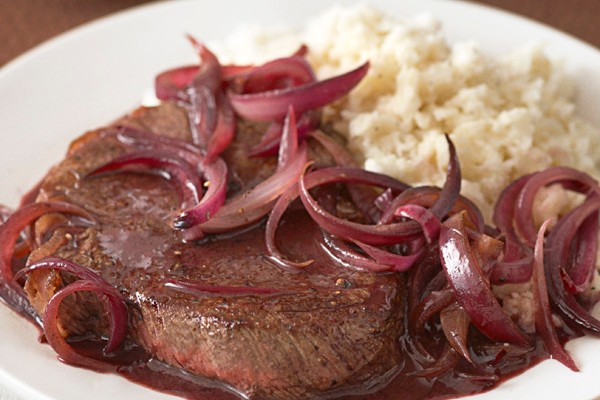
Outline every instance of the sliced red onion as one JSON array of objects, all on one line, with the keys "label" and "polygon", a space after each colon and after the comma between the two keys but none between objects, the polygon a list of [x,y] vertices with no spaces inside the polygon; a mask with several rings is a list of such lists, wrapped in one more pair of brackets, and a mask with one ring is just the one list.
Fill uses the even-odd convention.
[{"label": "sliced red onion", "polygon": [[426,330],[425,323],[444,309],[451,305],[455,300],[454,292],[449,288],[447,288],[442,290],[430,292],[425,298],[414,307],[411,310],[409,321],[409,327],[410,331],[417,334],[423,334]]},{"label": "sliced red onion", "polygon": [[[420,227],[412,221],[382,225],[371,225],[354,222],[339,218],[331,214],[321,207],[308,191],[309,187],[306,182],[306,178],[301,176],[299,190],[300,198],[310,216],[324,229],[330,233],[346,240],[355,240],[372,245],[384,245],[397,244],[409,240],[417,238],[421,231]],[[329,182],[322,182],[327,183],[349,181],[346,176],[333,175],[332,172],[337,171],[333,168],[329,168],[312,172],[311,174],[329,175]]]},{"label": "sliced red onion", "polygon": [[257,93],[299,86],[313,82],[316,78],[313,70],[309,63],[301,56],[292,56],[274,60],[253,69],[248,73],[244,80],[241,92],[245,94]]},{"label": "sliced red onion", "polygon": [[493,221],[496,226],[505,237],[515,243],[520,243],[520,239],[514,227],[515,204],[520,193],[527,182],[530,179],[531,175],[526,175],[514,181],[505,188],[501,193],[494,208]]},{"label": "sliced red onion", "polygon": [[385,272],[393,270],[390,265],[383,264],[371,258],[366,257],[353,249],[342,240],[323,231],[323,242],[321,246],[322,248],[329,257],[337,263],[347,268],[351,268],[360,270],[364,270],[374,272]]},{"label": "sliced red onion", "polygon": [[208,141],[206,153],[206,162],[209,163],[213,162],[232,142],[236,131],[236,120],[233,110],[225,97],[222,93],[217,94],[218,112],[217,122],[213,132]]},{"label": "sliced red onion", "polygon": [[162,176],[172,182],[174,182],[180,197],[182,208],[192,207],[199,202],[202,195],[202,181],[197,170],[184,160],[173,154],[164,151],[152,150],[146,151],[139,151],[121,156],[97,168],[89,173],[86,177],[92,177],[102,175],[111,172],[119,172],[134,169],[132,170],[138,171],[140,166],[151,171],[160,172]]},{"label": "sliced red onion", "polygon": [[574,371],[578,371],[576,364],[560,343],[553,321],[548,294],[544,269],[544,236],[547,228],[551,220],[547,220],[542,225],[538,233],[534,251],[534,263],[532,281],[532,289],[535,307],[535,325],[536,331],[540,336],[550,356]]},{"label": "sliced red onion", "polygon": [[291,161],[297,152],[298,150],[298,132],[295,112],[292,106],[290,106],[286,115],[282,129],[281,142],[278,154],[278,169],[285,168]]},{"label": "sliced red onion", "polygon": [[446,221],[442,226],[440,232],[439,246],[440,258],[449,283],[454,290],[457,301],[469,315],[474,325],[485,335],[494,341],[507,342],[525,346],[529,343],[525,336],[511,319],[504,311],[496,299],[485,276],[472,253],[462,218],[462,213]]},{"label": "sliced red onion", "polygon": [[62,300],[71,294],[80,291],[92,291],[97,293],[102,296],[106,296],[107,301],[105,305],[110,314],[111,334],[108,344],[105,348],[106,353],[116,350],[124,338],[127,328],[127,311],[125,306],[115,289],[104,283],[88,280],[78,280],[64,287],[55,293],[47,304],[43,318],[44,334],[48,343],[54,350],[62,361],[69,364],[104,371],[114,369],[105,362],[85,356],[77,352],[68,344],[58,328],[59,311],[59,307]]},{"label": "sliced red onion", "polygon": [[411,268],[417,261],[423,257],[425,251],[421,249],[413,254],[405,255],[401,255],[355,240],[353,242],[378,263],[384,265],[389,266],[389,271],[404,272]]},{"label": "sliced red onion", "polygon": [[[347,185],[347,188],[352,199],[357,208],[366,216],[370,218],[372,222],[379,221],[381,213],[375,202],[380,193],[372,187],[368,186]],[[314,139],[330,153],[338,166],[347,167],[358,167],[358,164],[348,149],[337,142],[332,138],[319,130],[315,130],[310,133],[310,137]],[[399,186],[395,187],[393,193],[397,194],[401,191],[408,190],[410,186],[402,182],[398,181]],[[404,187],[399,191],[398,187]]]},{"label": "sliced red onion", "polygon": [[209,220],[201,225],[202,231],[206,233],[218,233],[227,232],[242,227],[247,226],[258,221],[270,212],[275,202],[288,188],[296,183],[307,162],[307,147],[305,143],[301,143],[299,147],[297,153],[285,168],[281,168],[273,175],[262,182],[252,189],[237,196],[224,204],[216,214]]},{"label": "sliced red onion", "polygon": [[[286,119],[282,139],[282,145],[279,153],[277,170],[272,176],[259,184],[248,192],[241,194],[223,206],[220,212],[215,215],[216,220],[207,220],[200,229],[195,231],[200,239],[200,233],[213,233],[229,231],[256,222],[266,215],[272,208],[275,202],[288,188],[296,183],[307,161],[307,147],[305,143],[298,147],[298,142],[295,116],[292,108],[290,106]],[[195,237],[191,235],[187,235],[188,238]]]},{"label": "sliced red onion", "polygon": [[431,208],[431,212],[440,219],[444,218],[452,209],[460,194],[461,186],[461,171],[458,156],[454,145],[449,136],[445,135],[449,150],[449,161],[447,169],[447,176],[439,197]]},{"label": "sliced red onion", "polygon": [[585,173],[566,167],[553,167],[531,175],[516,198],[514,224],[523,241],[530,246],[533,247],[535,243],[537,231],[534,224],[532,210],[535,197],[540,188],[556,183],[560,183],[564,186],[567,185],[570,189],[584,194],[592,191],[600,195],[600,188],[595,180]]},{"label": "sliced red onion", "polygon": [[425,238],[430,245],[432,243],[438,239],[441,224],[439,218],[434,215],[431,211],[421,206],[413,204],[408,204],[398,207],[395,211],[395,215],[398,217],[407,218],[418,222],[422,229]]},{"label": "sliced red onion", "polygon": [[201,60],[200,65],[185,66],[168,70],[158,75],[155,80],[155,93],[158,99],[163,100],[190,101],[189,94],[185,89],[191,86],[200,87],[205,86],[209,88],[210,92],[215,92],[220,85],[221,81],[221,66],[214,54],[205,46],[192,37],[188,35],[188,38],[198,53]]},{"label": "sliced red onion", "polygon": [[580,294],[588,290],[592,282],[593,276],[596,271],[596,261],[598,244],[599,224],[599,217],[598,213],[593,213],[585,219],[579,228],[572,242],[573,251],[569,261],[565,264],[566,276],[562,277],[565,282],[565,286],[571,293]]},{"label": "sliced red onion", "polygon": [[531,277],[533,265],[533,255],[531,249],[505,236],[503,255],[493,268],[490,276],[490,280],[493,284],[522,283],[528,281]]},{"label": "sliced red onion", "polygon": [[[273,121],[270,125],[258,144],[254,146],[250,149],[248,154],[252,157],[266,157],[276,155],[278,152],[283,129],[283,123],[279,121]],[[301,115],[297,122],[298,141],[304,140],[308,134],[314,130],[320,123],[319,113],[314,110],[310,110]]]},{"label": "sliced red onion", "polygon": [[564,283],[564,267],[567,263],[570,255],[572,239],[585,221],[593,214],[597,214],[600,209],[600,196],[593,195],[558,221],[548,235],[545,248],[545,271],[549,297],[551,302],[568,325],[596,333],[600,333],[600,322],[595,318],[579,304],[574,296],[566,291]]},{"label": "sliced red onion", "polygon": [[[427,186],[419,186],[410,188],[397,195],[394,199],[386,202],[384,209],[379,221],[381,223],[390,223],[394,219],[395,210],[399,207],[411,204],[420,206],[431,209],[441,196],[442,191],[439,187]],[[467,215],[469,223],[477,231],[482,233],[485,229],[484,220],[480,210],[473,202],[462,196],[459,196],[456,201],[453,207],[448,214],[453,215],[464,211]]]},{"label": "sliced red onion", "polygon": [[200,201],[193,207],[184,211],[176,217],[173,223],[173,227],[178,230],[187,229],[191,227],[205,222],[212,218],[223,205],[225,201],[227,186],[227,165],[221,158],[217,158],[211,163],[203,166],[203,173],[208,189]]},{"label": "sliced red onion", "polygon": [[29,265],[24,269],[20,271],[20,274],[28,274],[37,270],[55,270],[68,272],[80,278],[82,282],[89,282],[95,285],[96,289],[79,289],[84,290],[98,291],[106,296],[102,299],[105,300],[105,307],[110,310],[111,320],[110,322],[111,328],[109,340],[105,348],[107,353],[117,350],[127,334],[127,314],[126,307],[119,292],[111,286],[101,277],[95,272],[72,261],[56,257],[48,257]]},{"label": "sliced red onion", "polygon": [[164,101],[169,100],[182,100],[181,92],[189,85],[198,73],[200,69],[198,65],[188,66],[180,67],[164,71],[155,78],[155,93],[157,98]]},{"label": "sliced red onion", "polygon": [[[406,186],[400,182],[387,176],[356,168],[332,167],[310,172],[304,176],[304,183],[307,189],[330,183],[343,182],[371,185],[382,187],[391,187],[395,189],[402,189]],[[268,218],[265,232],[267,251],[270,259],[280,266],[287,268],[302,267],[307,265],[311,261],[299,262],[288,260],[279,252],[275,243],[275,234],[281,218],[291,202],[299,196],[299,190],[298,186],[293,186],[282,195],[275,204]],[[324,245],[325,252],[343,265],[349,265],[364,269],[381,271],[387,268],[374,261],[359,255],[340,243],[338,246]],[[416,236],[419,229],[418,224],[413,224]]]},{"label": "sliced red onion", "polygon": [[122,125],[118,125],[115,130],[109,130],[101,134],[106,136],[111,135],[116,136],[119,141],[127,145],[131,145],[137,147],[147,148],[151,150],[162,151],[172,153],[185,160],[190,164],[195,165],[200,164],[204,162],[204,157],[199,148],[186,141],[156,134],[155,133]]},{"label": "sliced red onion", "polygon": [[247,94],[237,94],[229,91],[229,98],[233,108],[240,115],[248,120],[261,121],[270,121],[282,119],[286,114],[289,106],[292,105],[297,114],[301,114],[308,110],[319,108],[344,96],[361,81],[368,71],[369,63],[366,63],[354,70],[336,77],[295,87],[273,90],[259,93]]},{"label": "sliced red onion", "polygon": [[14,247],[20,235],[21,231],[34,222],[43,215],[50,213],[61,213],[77,215],[87,219],[93,222],[93,217],[86,211],[80,207],[68,203],[60,202],[38,202],[23,206],[14,212],[0,227],[0,274],[1,280],[4,284],[11,285],[13,280],[12,260]]},{"label": "sliced red onion", "polygon": [[445,374],[451,371],[455,370],[458,365],[460,358],[459,354],[450,346],[446,345],[442,351],[442,353],[432,366],[423,369],[415,372],[414,375],[422,378],[431,379]]},{"label": "sliced red onion", "polygon": [[[250,65],[236,65],[232,64],[230,65],[223,65],[222,70],[223,80],[228,81],[241,80],[242,82],[246,80],[248,75],[256,69],[261,67],[260,66]],[[292,53],[290,57],[305,57],[309,50],[307,46],[303,44],[293,53]]]},{"label": "sliced red onion", "polygon": [[216,127],[218,119],[218,113],[215,94],[209,87],[202,85],[192,85],[186,89],[187,100],[184,105],[187,110],[192,137],[192,142],[197,146],[204,149],[208,146],[210,138]]},{"label": "sliced red onion", "polygon": [[200,87],[205,87],[209,89],[211,93],[215,93],[220,88],[222,80],[221,65],[218,59],[204,44],[199,42],[192,36],[188,34],[188,40],[191,42],[198,54],[200,59],[200,67],[198,72],[194,77],[190,85],[197,88]]},{"label": "sliced red onion", "polygon": [[467,342],[468,331],[470,323],[470,319],[467,312],[455,303],[440,312],[440,322],[444,335],[453,349],[466,360],[472,364],[473,363]]}]

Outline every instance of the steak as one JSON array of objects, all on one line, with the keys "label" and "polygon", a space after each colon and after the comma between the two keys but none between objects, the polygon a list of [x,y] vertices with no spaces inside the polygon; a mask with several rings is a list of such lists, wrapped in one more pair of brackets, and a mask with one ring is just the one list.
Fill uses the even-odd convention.
[{"label": "steak", "polygon": [[[46,215],[37,222],[35,232],[45,243],[31,254],[29,262],[51,255],[74,261],[96,272],[125,296],[130,317],[129,337],[156,358],[194,375],[216,380],[246,397],[260,399],[297,399],[335,397],[343,394],[374,391],[386,383],[398,371],[401,358],[398,340],[403,324],[403,280],[398,274],[377,274],[345,268],[330,261],[321,247],[319,228],[303,210],[292,208],[286,213],[277,234],[278,246],[292,259],[315,261],[299,271],[284,270],[265,258],[264,222],[231,234],[209,237],[197,243],[185,243],[169,224],[179,208],[179,199],[170,182],[161,176],[128,172],[82,179],[88,172],[133,149],[113,135],[116,125],[87,133],[72,143],[65,159],[50,171],[41,186],[37,201],[62,200],[81,206],[95,217],[94,225],[73,228],[59,222],[64,216]],[[240,121],[234,142],[223,156],[230,170],[231,187],[243,190],[266,178],[274,171],[276,160],[271,158],[258,159],[246,157],[247,144],[257,141],[262,130],[255,124]],[[187,114],[175,105],[166,103],[155,108],[140,108],[117,123],[161,134],[190,141]],[[107,322],[94,295],[80,293],[61,310],[60,327],[65,336],[106,335]],[[28,276],[26,291],[33,306],[42,315],[49,298],[69,280],[62,272],[38,270]],[[273,293],[227,295],[205,294],[175,290],[166,283],[173,280],[200,281],[207,285],[260,287],[274,289]],[[314,143],[312,153],[326,164],[325,156]]]}]

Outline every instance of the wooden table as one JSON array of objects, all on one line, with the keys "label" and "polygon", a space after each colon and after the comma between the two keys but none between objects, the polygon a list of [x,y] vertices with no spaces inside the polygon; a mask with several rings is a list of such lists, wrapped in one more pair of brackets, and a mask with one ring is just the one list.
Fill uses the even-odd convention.
[{"label": "wooden table", "polygon": [[[0,0],[0,66],[47,39],[81,24],[117,11],[150,2],[149,0]],[[600,48],[600,25],[597,20],[600,13],[600,0],[473,0],[474,3],[486,4],[532,18],[570,34]]]}]

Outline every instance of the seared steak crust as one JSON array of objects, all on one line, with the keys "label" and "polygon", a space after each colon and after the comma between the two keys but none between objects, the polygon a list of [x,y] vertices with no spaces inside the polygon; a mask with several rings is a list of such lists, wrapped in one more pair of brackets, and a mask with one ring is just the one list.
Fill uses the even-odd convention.
[{"label": "seared steak crust", "polygon": [[[234,234],[209,238],[199,243],[184,243],[170,225],[173,215],[178,211],[179,201],[169,182],[158,176],[128,172],[86,179],[81,179],[91,170],[132,149],[109,133],[117,128],[113,126],[88,133],[73,143],[65,160],[50,171],[41,188],[39,200],[63,200],[82,206],[96,217],[95,225],[74,230],[58,229],[40,250],[32,254],[31,261],[50,254],[72,260],[97,272],[126,297],[130,316],[130,337],[159,359],[197,375],[218,379],[248,397],[266,399],[295,399],[324,397],[360,386],[374,389],[398,368],[400,357],[397,340],[402,328],[402,281],[397,274],[376,274],[343,268],[325,258],[320,247],[318,228],[303,210],[288,211],[278,232],[280,247],[292,258],[315,260],[311,265],[295,273],[278,268],[265,258],[264,226],[260,224]],[[275,161],[271,159],[250,159],[245,154],[248,144],[262,132],[256,125],[241,123],[234,143],[224,156],[237,187],[250,187],[273,173]],[[185,113],[172,104],[154,108],[142,108],[118,122],[186,140],[190,137]],[[65,334],[80,335],[86,332],[104,333],[107,326],[92,295],[79,294],[84,301],[70,301],[69,310],[62,313],[61,324]],[[207,285],[265,287],[280,290],[275,294],[226,296],[175,291],[165,283],[172,279],[200,281]],[[67,279],[57,272],[37,271],[28,278],[26,289],[34,308],[42,315],[48,299]],[[46,216],[37,223],[36,232],[41,238],[56,224]]]}]

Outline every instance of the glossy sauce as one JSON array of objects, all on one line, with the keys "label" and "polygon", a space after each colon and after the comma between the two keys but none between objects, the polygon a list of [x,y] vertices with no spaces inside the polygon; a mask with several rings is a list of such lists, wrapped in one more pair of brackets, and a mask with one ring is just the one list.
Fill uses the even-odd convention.
[{"label": "glossy sauce", "polygon": [[[356,395],[361,389],[346,389],[346,393],[332,394],[332,398],[340,400],[424,400],[453,398],[478,393],[492,389],[504,381],[522,372],[547,358],[544,348],[540,341],[536,342],[533,350],[525,354],[520,353],[495,360],[498,379],[493,381],[472,379],[455,372],[449,373],[433,379],[420,378],[412,375],[421,369],[415,359],[420,357],[414,357],[415,351],[410,338],[403,336],[399,342],[404,357],[402,367],[385,387],[373,393],[364,393],[368,388],[362,388],[363,394]],[[135,345],[127,351],[121,353],[110,361],[115,364],[115,372],[128,380],[155,390],[191,400],[239,400],[243,396],[237,396],[233,390],[220,383],[192,375],[156,360]],[[81,352],[91,355],[101,353],[102,343],[95,341],[83,341],[72,344]],[[490,345],[484,338],[476,338],[474,346],[481,345],[480,353],[474,353],[475,358],[484,359],[489,358],[482,349]]]}]

